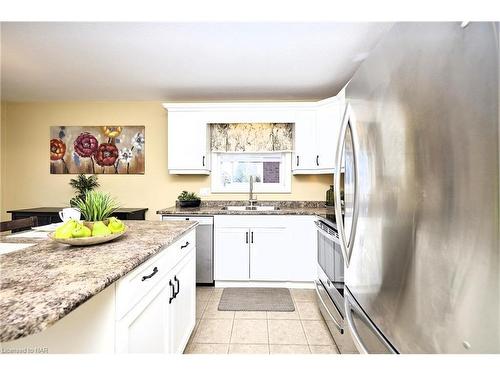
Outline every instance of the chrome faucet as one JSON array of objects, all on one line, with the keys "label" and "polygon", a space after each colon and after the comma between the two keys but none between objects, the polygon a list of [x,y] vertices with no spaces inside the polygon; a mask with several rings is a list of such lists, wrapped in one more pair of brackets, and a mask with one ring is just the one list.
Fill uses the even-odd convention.
[{"label": "chrome faucet", "polygon": [[251,207],[257,202],[257,198],[253,193],[253,182],[254,176],[251,175],[249,178],[249,204]]}]

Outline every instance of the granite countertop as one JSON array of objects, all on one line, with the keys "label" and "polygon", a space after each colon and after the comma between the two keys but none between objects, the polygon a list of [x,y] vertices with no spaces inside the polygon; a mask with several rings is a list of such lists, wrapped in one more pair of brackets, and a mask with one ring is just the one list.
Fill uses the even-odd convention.
[{"label": "granite countertop", "polygon": [[235,211],[224,210],[223,207],[228,206],[243,206],[248,205],[248,201],[208,201],[202,201],[200,207],[190,208],[183,208],[178,205],[163,209],[158,210],[156,214],[165,215],[206,215],[210,216],[215,215],[313,215],[326,217],[328,215],[334,215],[334,208],[326,206],[324,201],[258,201],[256,206],[277,206],[280,210],[264,211],[251,210]]},{"label": "granite countertop", "polygon": [[22,238],[8,238],[4,235],[0,237],[0,242],[36,243],[35,245],[23,250],[0,255],[0,342],[9,341],[39,332],[50,326],[92,297],[174,242],[187,231],[198,225],[192,221],[125,221],[130,230],[122,237],[106,244],[83,247],[73,247],[54,242],[49,239]]}]

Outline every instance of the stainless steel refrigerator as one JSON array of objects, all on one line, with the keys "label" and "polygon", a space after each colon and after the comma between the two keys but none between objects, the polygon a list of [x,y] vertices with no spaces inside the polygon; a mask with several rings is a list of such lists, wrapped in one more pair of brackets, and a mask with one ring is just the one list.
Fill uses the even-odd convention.
[{"label": "stainless steel refrigerator", "polygon": [[[337,166],[345,162],[345,216],[342,222],[336,214],[345,262],[345,310],[350,334],[361,352],[378,353],[500,353],[499,160],[499,71],[498,24],[473,22],[465,26],[458,22],[443,23],[396,23],[381,40],[360,67],[346,87],[346,107],[337,154]],[[340,189],[336,188],[336,202],[340,202]],[[340,187],[340,177],[335,175],[336,186]]]}]

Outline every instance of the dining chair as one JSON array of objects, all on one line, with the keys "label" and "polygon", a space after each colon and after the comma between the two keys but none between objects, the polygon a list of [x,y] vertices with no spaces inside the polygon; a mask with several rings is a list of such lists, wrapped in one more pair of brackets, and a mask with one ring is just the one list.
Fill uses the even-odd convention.
[{"label": "dining chair", "polygon": [[10,231],[14,231],[27,230],[37,226],[38,224],[38,218],[36,216],[8,221],[0,222],[0,232]]}]

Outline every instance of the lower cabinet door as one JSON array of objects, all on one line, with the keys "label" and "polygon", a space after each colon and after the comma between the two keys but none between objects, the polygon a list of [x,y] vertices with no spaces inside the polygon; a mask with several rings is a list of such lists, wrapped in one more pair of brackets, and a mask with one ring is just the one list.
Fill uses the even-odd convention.
[{"label": "lower cabinet door", "polygon": [[266,228],[250,228],[250,279],[257,281],[288,281],[290,278],[290,248],[288,238],[289,234],[285,228],[274,228],[268,227]]},{"label": "lower cabinet door", "polygon": [[195,251],[193,248],[190,254],[177,266],[172,270],[170,281],[172,282],[174,290],[174,298],[167,300],[169,312],[168,311],[169,327],[170,353],[177,354],[182,354],[186,346],[195,325],[196,313],[196,262]]},{"label": "lower cabinet door", "polygon": [[131,310],[120,320],[116,323],[116,352],[121,353],[169,353],[169,348],[168,332],[169,318],[168,300],[169,294],[168,281],[162,281],[156,286]]},{"label": "lower cabinet door", "polygon": [[215,264],[215,279],[224,281],[249,280],[249,244],[250,240],[248,227],[217,227],[215,233],[215,256],[214,260]]}]

